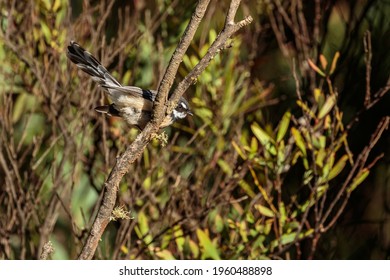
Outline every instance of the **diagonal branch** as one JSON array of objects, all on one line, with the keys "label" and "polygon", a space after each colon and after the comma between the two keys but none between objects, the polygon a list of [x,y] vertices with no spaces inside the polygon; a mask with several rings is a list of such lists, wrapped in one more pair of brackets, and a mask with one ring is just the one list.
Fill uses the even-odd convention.
[{"label": "diagonal branch", "polygon": [[103,199],[86,242],[79,256],[79,259],[92,259],[99,242],[104,231],[110,220],[111,213],[114,208],[119,184],[123,177],[127,172],[133,162],[141,156],[146,146],[152,138],[157,133],[166,113],[170,114],[184,92],[193,83],[203,70],[207,67],[214,56],[226,47],[227,40],[236,32],[241,28],[247,25],[253,20],[250,16],[238,23],[234,23],[234,17],[241,0],[232,0],[226,20],[224,28],[206,54],[199,63],[184,80],[180,83],[171,97],[167,106],[168,93],[171,88],[179,66],[188,47],[205,13],[210,0],[199,0],[195,11],[185,31],[181,40],[172,57],[165,74],[160,84],[154,107],[154,112],[152,120],[138,136],[134,141],[117,160],[107,180],[104,185],[104,190]]}]

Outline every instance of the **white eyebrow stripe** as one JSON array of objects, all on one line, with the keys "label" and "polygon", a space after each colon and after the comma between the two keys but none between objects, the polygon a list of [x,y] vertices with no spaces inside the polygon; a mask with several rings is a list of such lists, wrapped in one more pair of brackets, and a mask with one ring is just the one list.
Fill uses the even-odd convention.
[{"label": "white eyebrow stripe", "polygon": [[186,117],[187,115],[187,113],[183,112],[179,112],[175,110],[174,109],[173,114],[174,118],[177,119],[182,119]]}]

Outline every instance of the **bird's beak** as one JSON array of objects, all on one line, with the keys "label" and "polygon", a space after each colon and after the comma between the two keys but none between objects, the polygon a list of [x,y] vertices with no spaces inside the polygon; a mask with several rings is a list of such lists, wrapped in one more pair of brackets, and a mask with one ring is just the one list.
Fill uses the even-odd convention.
[{"label": "bird's beak", "polygon": [[189,110],[187,113],[188,115],[193,116],[193,112]]}]

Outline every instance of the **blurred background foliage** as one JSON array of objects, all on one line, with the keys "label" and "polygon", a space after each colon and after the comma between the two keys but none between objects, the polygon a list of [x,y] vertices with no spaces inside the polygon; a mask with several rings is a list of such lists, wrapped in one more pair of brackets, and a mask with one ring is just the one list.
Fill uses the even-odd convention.
[{"label": "blurred background foliage", "polygon": [[[390,39],[390,2],[382,0],[320,0],[312,1],[252,0],[241,3],[238,19],[250,13],[255,21],[231,40],[231,47],[219,54],[186,94],[195,115],[164,130],[169,134],[168,146],[162,147],[155,139],[147,148],[122,181],[117,205],[129,213],[130,219],[118,219],[109,223],[95,257],[102,259],[388,259],[390,255],[389,135],[387,131],[389,107]],[[117,157],[139,132],[130,128],[120,119],[106,117],[96,113],[94,107],[108,102],[102,90],[66,59],[66,46],[70,40],[75,40],[101,60],[121,83],[156,89],[197,1],[159,0],[117,1],[38,0],[34,1],[0,0],[0,210],[0,259],[39,259],[45,245],[50,240],[54,248],[53,259],[75,259],[80,251],[100,202],[103,185]],[[180,81],[196,65],[223,27],[228,1],[211,1],[208,11],[181,65],[176,81]]]}]

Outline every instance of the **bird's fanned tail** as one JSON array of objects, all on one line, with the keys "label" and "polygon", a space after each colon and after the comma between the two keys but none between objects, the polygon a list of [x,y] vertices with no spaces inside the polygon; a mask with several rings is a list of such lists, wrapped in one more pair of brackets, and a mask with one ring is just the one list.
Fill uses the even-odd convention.
[{"label": "bird's fanned tail", "polygon": [[77,65],[77,67],[92,76],[92,79],[97,82],[103,87],[108,88],[113,88],[121,87],[121,84],[109,73],[105,67],[101,65],[99,61],[90,53],[80,46],[80,45],[73,41],[71,41],[67,49],[67,55],[70,60]]}]

